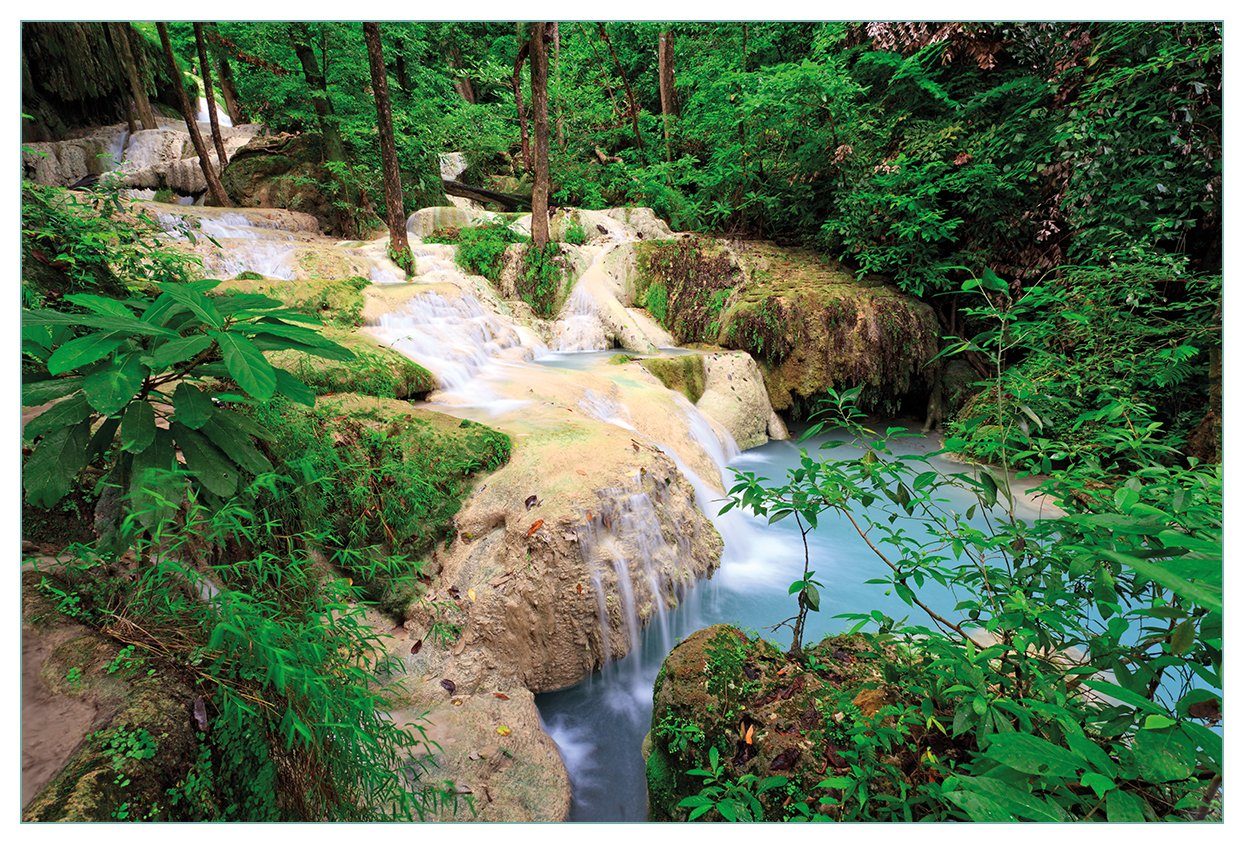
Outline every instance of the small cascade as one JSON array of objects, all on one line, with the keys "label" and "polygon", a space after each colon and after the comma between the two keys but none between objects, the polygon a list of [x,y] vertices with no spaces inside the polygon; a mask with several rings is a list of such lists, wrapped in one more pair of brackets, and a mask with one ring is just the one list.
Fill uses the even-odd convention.
[{"label": "small cascade", "polygon": [[579,409],[593,419],[633,431],[635,427],[630,420],[629,412],[617,402],[591,388],[587,388],[578,403]]},{"label": "small cascade", "polygon": [[[468,294],[449,296],[431,291],[414,297],[399,311],[382,315],[373,332],[379,339],[429,369],[445,390],[465,395],[465,388],[489,363],[507,361],[528,361],[544,349],[523,336],[514,324],[486,309],[475,297]],[[480,391],[474,388],[471,392],[477,399]]]},{"label": "small cascade", "polygon": [[[656,509],[658,505],[648,493],[608,488],[599,491],[600,511],[587,515],[576,531],[580,552],[591,576],[598,609],[602,670],[609,672],[618,670],[619,665],[639,665],[638,659],[620,660],[623,656],[640,653],[643,646],[643,628],[649,620],[657,619],[663,648],[671,645],[666,615],[667,596],[675,596],[685,584],[672,575],[678,571],[679,544],[666,541]],[[610,612],[610,596],[616,596],[617,617]],[[615,631],[620,629],[625,638],[624,647],[616,639]]]},{"label": "small cascade", "polygon": [[603,350],[609,347],[604,326],[591,295],[582,286],[576,285],[566,303],[554,327],[554,350],[561,352],[570,352]]},{"label": "small cascade", "polygon": [[[199,96],[197,104],[196,122],[206,124],[210,123],[210,118],[209,105],[205,96]],[[227,112],[221,110],[217,104],[216,111],[217,122],[220,127],[225,127],[232,128],[233,124]]]}]

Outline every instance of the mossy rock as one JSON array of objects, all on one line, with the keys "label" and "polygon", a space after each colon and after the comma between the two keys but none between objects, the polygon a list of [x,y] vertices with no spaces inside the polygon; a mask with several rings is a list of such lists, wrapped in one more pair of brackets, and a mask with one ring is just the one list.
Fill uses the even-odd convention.
[{"label": "mossy rock", "polygon": [[396,351],[356,331],[327,325],[322,332],[324,336],[343,346],[356,356],[350,361],[338,361],[294,351],[268,352],[267,357],[271,363],[288,371],[308,386],[318,395],[349,393],[406,400],[421,399],[437,387],[437,380],[428,370]]},{"label": "mossy rock", "polygon": [[[62,615],[39,584],[47,579],[55,585],[53,576],[29,571],[23,573],[23,641],[24,671],[37,671],[37,676],[24,678],[38,687],[25,691],[46,704],[25,715],[24,736],[43,731],[67,732],[70,739],[81,738],[62,766],[25,806],[22,815],[24,821],[198,820],[218,813],[171,802],[168,793],[183,784],[200,754],[199,736],[191,714],[196,696],[188,680],[135,652],[124,652],[117,642]],[[38,724],[40,716],[55,717],[60,711],[54,701],[68,697],[80,702],[77,713],[88,717],[64,718],[50,724]]]},{"label": "mossy rock", "polygon": [[699,354],[685,354],[676,356],[641,359],[640,365],[657,377],[667,388],[680,392],[693,404],[697,403],[702,396],[705,388],[706,377],[703,359]]},{"label": "mossy rock", "polygon": [[790,786],[764,795],[765,820],[784,820],[790,809],[782,804],[792,795],[814,795],[817,783],[844,764],[835,745],[846,719],[877,717],[892,693],[881,678],[892,652],[863,635],[829,637],[805,651],[805,660],[794,661],[770,642],[749,636],[730,625],[718,625],[698,631],[673,649],[665,661],[655,684],[652,729],[645,744],[650,816],[654,821],[686,820],[687,810],[677,806],[682,799],[699,793],[704,781],[686,772],[707,766],[710,748],[716,748],[730,779],[749,773],[758,777],[785,776]]},{"label": "mossy rock", "polygon": [[762,242],[728,242],[694,237],[643,243],[637,247],[637,299],[683,344],[702,342],[746,351],[760,362],[773,408],[804,417],[827,389],[863,388],[859,402],[864,408],[896,413],[909,398],[923,400],[937,380],[937,367],[926,366],[937,352],[941,330],[932,309],[878,277],[858,278],[840,264],[809,250],[785,248]]},{"label": "mossy rock", "polygon": [[347,278],[322,278],[302,280],[285,280],[244,278],[223,281],[214,291],[218,296],[233,293],[257,293],[277,299],[289,307],[319,318],[327,325],[359,327],[363,321],[364,296],[362,291],[372,283],[367,279],[356,276]]},{"label": "mossy rock", "polygon": [[[418,591],[418,582],[436,573],[431,556],[436,546],[452,536],[453,518],[478,477],[501,467],[509,458],[512,445],[508,436],[483,425],[414,407],[404,401],[351,394],[342,394],[320,399],[312,409],[279,400],[253,409],[256,419],[274,435],[265,446],[274,461],[305,481],[296,492],[273,500],[270,505],[289,528],[330,534],[324,539],[327,547],[361,550],[364,554],[342,556],[349,574],[361,582],[369,598],[376,600],[390,613],[400,616]],[[404,555],[410,563],[386,565],[387,554]]]}]

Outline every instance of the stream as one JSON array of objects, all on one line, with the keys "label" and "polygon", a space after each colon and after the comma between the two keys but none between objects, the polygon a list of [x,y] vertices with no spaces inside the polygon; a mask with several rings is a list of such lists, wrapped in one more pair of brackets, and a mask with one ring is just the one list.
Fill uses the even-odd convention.
[{"label": "stream", "polygon": [[[571,778],[573,799],[571,821],[641,821],[647,818],[647,791],[641,744],[650,727],[653,684],[662,663],[674,644],[702,627],[726,622],[788,646],[790,631],[769,629],[794,613],[795,605],[787,587],[802,574],[802,544],[793,518],[770,525],[764,520],[734,511],[714,520],[725,541],[721,565],[713,577],[690,588],[681,604],[645,629],[641,646],[622,660],[612,663],[573,688],[537,696],[543,722],[558,746]],[[889,573],[845,519],[826,517],[809,537],[813,568],[824,585],[821,611],[809,615],[804,641],[812,642],[849,628],[854,622],[835,615],[877,609],[897,618],[908,616],[919,623],[921,610],[911,608],[883,587],[865,582]],[[725,467],[725,480],[732,478],[731,469],[748,470],[777,484],[798,464],[802,448],[814,454],[823,443],[842,434],[829,433],[807,440],[773,441],[735,456]],[[896,453],[924,454],[941,447],[937,436],[916,435],[891,444]],[[920,596],[938,612],[950,612],[956,603],[952,592],[931,585]],[[971,503],[966,492],[944,489],[943,494],[954,507],[964,509]],[[1017,515],[1033,517],[1036,507],[1027,499],[1017,499]],[[965,467],[934,457],[933,466],[945,472],[963,471]],[[859,455],[861,449],[840,445],[831,452],[837,458]]]}]

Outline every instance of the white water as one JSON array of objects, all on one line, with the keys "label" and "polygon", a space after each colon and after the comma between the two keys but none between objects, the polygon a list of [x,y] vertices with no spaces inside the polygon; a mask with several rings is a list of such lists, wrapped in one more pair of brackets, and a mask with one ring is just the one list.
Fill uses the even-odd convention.
[{"label": "white water", "polygon": [[[207,100],[205,96],[199,96],[197,104],[196,122],[203,124],[210,124],[210,114]],[[218,125],[222,127],[233,127],[232,121],[227,112],[221,109],[218,101],[215,108]]]}]

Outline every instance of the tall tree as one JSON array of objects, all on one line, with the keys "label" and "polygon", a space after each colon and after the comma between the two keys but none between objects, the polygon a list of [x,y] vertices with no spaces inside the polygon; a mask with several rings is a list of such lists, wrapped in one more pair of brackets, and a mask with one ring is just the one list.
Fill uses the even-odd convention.
[{"label": "tall tree", "polygon": [[177,66],[166,23],[158,23],[157,28],[163,49],[166,66],[177,93],[180,108],[203,172],[211,200],[216,206],[227,207],[230,203],[211,161],[209,153],[198,127],[196,116],[184,87],[182,74]]},{"label": "tall tree", "polygon": [[526,24],[519,21],[516,25],[516,40],[518,48],[512,74],[512,87],[518,116],[520,133],[520,143],[525,170],[531,173],[533,169],[533,163],[528,131],[527,113],[524,107],[522,91],[522,66],[528,55],[530,48],[530,42],[529,38],[524,37]]},{"label": "tall tree", "polygon": [[345,161],[344,147],[328,93],[326,76],[316,55],[311,41],[311,34],[306,23],[291,24],[292,46],[300,62],[305,82],[310,90],[312,102],[320,129],[326,159],[332,161]]},{"label": "tall tree", "polygon": [[226,110],[230,117],[231,122],[235,125],[241,124],[244,120],[228,54],[215,24],[209,24],[207,32],[209,44],[216,61],[221,90],[224,97]]},{"label": "tall tree", "polygon": [[377,122],[384,178],[387,219],[390,235],[389,253],[392,259],[410,275],[413,268],[413,257],[408,243],[403,205],[403,194],[397,157],[392,121],[392,112],[382,48],[380,30],[377,22],[363,23],[377,114]]},{"label": "tall tree", "polygon": [[216,109],[211,70],[211,66],[208,60],[207,50],[202,23],[194,22],[193,28],[204,90],[213,142],[217,153],[217,163],[221,169],[227,164],[227,155],[220,128]]},{"label": "tall tree", "polygon": [[564,110],[563,106],[564,94],[561,87],[562,74],[561,45],[561,40],[559,23],[552,22],[552,33],[554,64],[554,87],[557,94],[556,115],[556,128],[557,142],[560,149],[564,150],[566,146],[564,130]]},{"label": "tall tree", "polygon": [[111,31],[124,72],[129,84],[135,108],[143,129],[156,129],[157,125],[152,107],[136,63],[130,37],[131,24],[123,22],[110,24]]},{"label": "tall tree", "polygon": [[669,137],[669,120],[678,114],[678,109],[675,82],[673,43],[673,33],[668,30],[664,30],[659,33],[658,56],[659,84],[661,106],[667,142]]},{"label": "tall tree", "polygon": [[550,188],[549,165],[548,94],[547,83],[548,59],[546,40],[549,24],[542,22],[536,22],[531,25],[530,54],[532,102],[534,137],[534,170],[531,231],[532,245],[542,252],[549,242],[549,198]]}]

